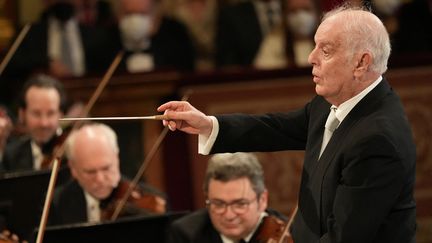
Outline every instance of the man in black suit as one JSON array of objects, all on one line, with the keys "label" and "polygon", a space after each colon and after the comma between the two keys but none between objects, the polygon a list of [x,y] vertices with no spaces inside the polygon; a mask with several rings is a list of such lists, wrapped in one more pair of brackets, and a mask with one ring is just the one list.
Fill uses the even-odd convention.
[{"label": "man in black suit", "polygon": [[[115,203],[119,201],[127,189],[129,184],[126,180],[121,178],[121,174],[119,168],[119,151],[116,134],[111,128],[103,124],[93,123],[95,124],[87,124],[78,129],[73,131],[67,140],[66,149],[66,153],[73,180],[56,189],[50,211],[49,216],[49,224],[53,225],[66,224],[85,222],[98,222],[105,219],[109,219],[115,208]],[[155,189],[145,184],[141,184],[133,190],[129,197],[137,202],[144,202],[145,198],[154,199],[154,203],[140,204],[127,204],[122,211],[121,216],[125,216],[137,214],[162,213],[166,211],[166,202],[163,195]],[[135,205],[141,205],[139,208]]]},{"label": "man in black suit", "polygon": [[162,122],[172,130],[178,129],[193,134],[199,134],[200,154],[241,151],[306,150],[297,213],[290,231],[295,243],[326,242],[374,243],[389,242],[398,243],[415,242],[416,219],[416,207],[414,195],[416,153],[411,129],[399,98],[382,75],[386,71],[390,50],[390,43],[387,31],[380,20],[369,11],[359,8],[343,6],[326,14],[315,35],[316,46],[309,56],[309,61],[313,66],[312,74],[317,95],[304,108],[288,113],[276,113],[261,115],[223,115],[214,117],[205,115],[186,102],[171,101],[159,107],[158,111],[164,112],[169,119]]},{"label": "man in black suit", "polygon": [[132,73],[149,71],[161,69],[168,69],[184,71],[190,71],[194,69],[195,61],[195,50],[190,36],[186,26],[174,19],[163,15],[161,11],[161,3],[156,0],[121,0],[119,3],[119,17],[118,30],[115,30],[120,47],[127,52],[121,66],[126,68],[127,71]]},{"label": "man in black suit", "polygon": [[248,242],[256,242],[261,228],[259,226],[265,217],[274,217],[281,221],[281,228],[284,225],[282,216],[273,211],[267,211],[268,192],[265,187],[262,167],[254,154],[248,153],[238,153],[230,154],[217,154],[210,159],[207,169],[204,182],[204,192],[207,199],[206,201],[207,209],[202,209],[188,215],[174,222],[171,227],[168,236],[168,243],[196,243],[205,242],[224,243],[231,242],[235,243],[242,239]]},{"label": "man in black suit", "polygon": [[78,77],[88,74],[101,72],[106,70],[117,52],[116,46],[110,40],[111,35],[106,29],[86,26],[79,23],[76,10],[74,5],[76,1],[68,0],[50,0],[45,2],[46,8],[38,21],[32,24],[29,30],[16,52],[11,59],[0,81],[0,100],[6,105],[11,107],[15,105],[17,95],[23,86],[23,80],[26,80],[33,75],[39,73],[45,73],[59,79]]},{"label": "man in black suit", "polygon": [[15,139],[6,145],[1,163],[0,168],[6,172],[19,171],[36,170],[43,169],[43,162],[46,157],[52,153],[57,137],[63,132],[60,128],[59,119],[62,117],[66,101],[65,92],[62,84],[58,81],[46,75],[39,75],[30,79],[25,83],[21,94],[19,108],[19,119],[24,126],[25,131],[25,135]]},{"label": "man in black suit", "polygon": [[[92,52],[100,47],[100,45],[104,45],[103,40],[95,40],[99,32],[86,27],[82,25],[78,22],[75,6],[72,0],[55,0],[53,1],[47,1],[45,10],[42,14],[38,22],[34,23],[13,58],[8,68],[8,73],[16,77],[28,78],[22,75],[30,75],[35,72],[45,72],[58,78],[78,77],[83,76],[88,70],[94,70],[93,65],[98,65],[94,59]],[[104,64],[110,63],[105,61]]]},{"label": "man in black suit", "polygon": [[282,19],[282,12],[281,1],[277,0],[253,0],[249,1],[244,1],[231,5],[226,6],[221,9],[218,15],[215,41],[216,51],[216,65],[221,67],[226,66],[248,66],[253,64],[265,36],[276,26],[281,25]]}]

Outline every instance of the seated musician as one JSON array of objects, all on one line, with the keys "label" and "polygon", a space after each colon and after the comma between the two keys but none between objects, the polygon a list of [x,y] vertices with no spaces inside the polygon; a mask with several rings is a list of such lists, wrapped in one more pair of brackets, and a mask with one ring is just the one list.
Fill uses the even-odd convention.
[{"label": "seated musician", "polygon": [[0,165],[0,171],[6,172],[36,170],[43,169],[45,166],[49,168],[49,163],[44,164],[44,159],[46,159],[48,154],[52,153],[52,146],[61,131],[59,124],[59,120],[63,115],[63,109],[65,105],[65,92],[60,82],[46,75],[40,75],[29,79],[25,84],[23,88],[19,103],[19,109],[18,113],[20,121],[24,127],[25,135],[13,140],[6,145]]},{"label": "seated musician", "polygon": [[[49,225],[67,224],[83,222],[98,222],[102,220],[109,219],[117,201],[119,201],[121,196],[119,192],[127,187],[127,180],[122,178],[119,167],[119,149],[115,132],[109,126],[99,123],[86,124],[76,130],[72,131],[66,142],[66,155],[68,159],[68,164],[74,179],[56,189],[50,209],[48,221]],[[132,193],[129,202],[123,210],[122,216],[141,214],[164,213],[166,210],[165,206],[166,202],[163,195],[155,189],[142,183]]]},{"label": "seated musician", "polygon": [[267,209],[268,199],[268,192],[264,184],[263,171],[261,166],[256,156],[250,153],[235,153],[233,154],[217,154],[212,157],[209,162],[205,177],[204,186],[204,191],[207,198],[206,203],[208,208],[199,210],[173,222],[169,230],[168,239],[168,243],[195,242],[214,242],[227,243],[250,242],[257,242],[258,235],[261,229],[260,225],[265,217],[271,215],[281,220],[285,220],[284,216],[272,210]]},{"label": "seated musician", "polygon": [[[13,129],[13,125],[11,120],[6,111],[7,110],[0,106],[0,162],[2,161],[3,153],[5,147],[10,134],[12,129]],[[1,166],[1,162],[0,164]]]}]

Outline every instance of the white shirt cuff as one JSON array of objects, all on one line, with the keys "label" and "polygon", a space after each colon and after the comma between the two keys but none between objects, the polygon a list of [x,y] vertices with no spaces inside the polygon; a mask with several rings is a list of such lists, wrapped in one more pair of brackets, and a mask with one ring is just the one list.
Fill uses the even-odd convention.
[{"label": "white shirt cuff", "polygon": [[208,155],[210,152],[212,148],[217,137],[219,130],[219,126],[218,121],[215,116],[210,116],[210,117],[212,120],[213,124],[211,133],[208,137],[203,135],[199,134],[198,139],[198,153],[204,155]]}]

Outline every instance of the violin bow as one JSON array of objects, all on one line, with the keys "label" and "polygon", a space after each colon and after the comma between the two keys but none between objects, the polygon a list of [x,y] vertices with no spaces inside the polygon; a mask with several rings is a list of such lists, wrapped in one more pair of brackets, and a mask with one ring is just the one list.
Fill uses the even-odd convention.
[{"label": "violin bow", "polygon": [[289,229],[291,226],[293,222],[295,216],[298,210],[298,204],[296,204],[296,205],[291,215],[291,216],[288,221],[286,226],[285,226],[283,234],[282,232],[282,236],[279,240],[278,243],[284,243],[285,236],[289,236]]},{"label": "violin bow", "polygon": [[[61,161],[59,159],[64,153],[65,147],[65,143],[62,143],[59,147],[55,149],[54,154],[53,168],[52,169],[48,188],[46,196],[42,215],[37,236],[36,243],[42,243],[45,229],[46,227],[49,211],[53,196],[54,188],[56,182]],[[102,92],[118,66],[125,52],[121,51],[115,57],[106,73],[89,100],[84,109],[82,113],[83,117],[88,115],[91,109]],[[72,127],[72,131],[78,128],[81,124],[79,121],[74,123]]]},{"label": "violin bow", "polygon": [[[143,175],[145,171],[148,167],[152,159],[156,153],[162,142],[167,134],[169,130],[168,126],[164,128],[153,145],[151,149],[141,165],[137,173],[134,178],[129,185],[129,186],[126,192],[117,204],[111,217],[111,220],[116,220],[124,207],[129,197],[139,182]],[[187,101],[189,98],[192,92],[192,90],[187,90],[183,96],[181,101]],[[163,115],[160,116],[165,118]]]},{"label": "violin bow", "polygon": [[0,64],[0,76],[1,76],[7,65],[12,57],[27,34],[30,29],[31,25],[32,24],[27,23],[21,30],[19,34],[15,40],[11,47],[8,51],[4,58]]}]

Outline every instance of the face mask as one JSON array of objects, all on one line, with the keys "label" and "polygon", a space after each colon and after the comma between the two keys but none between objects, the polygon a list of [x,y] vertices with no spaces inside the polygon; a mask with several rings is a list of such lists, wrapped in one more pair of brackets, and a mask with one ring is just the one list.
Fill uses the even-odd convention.
[{"label": "face mask", "polygon": [[399,0],[373,0],[372,2],[374,7],[378,10],[377,11],[385,15],[390,15],[394,14],[396,10],[397,10],[401,3],[401,1]]},{"label": "face mask", "polygon": [[293,33],[296,34],[303,36],[308,36],[312,35],[314,30],[315,30],[317,21],[316,17],[311,11],[303,10],[298,10],[287,15],[287,22],[288,26]]},{"label": "face mask", "polygon": [[120,25],[119,25],[123,40],[127,48],[131,49],[135,49],[142,44],[139,43],[148,42],[149,37],[151,25],[151,20],[149,16],[141,14],[133,14],[123,17],[120,21]]},{"label": "face mask", "polygon": [[56,3],[51,6],[51,12],[55,18],[62,22],[65,22],[70,19],[74,16],[75,12],[74,6],[70,3],[62,2],[58,2],[60,3]]}]

